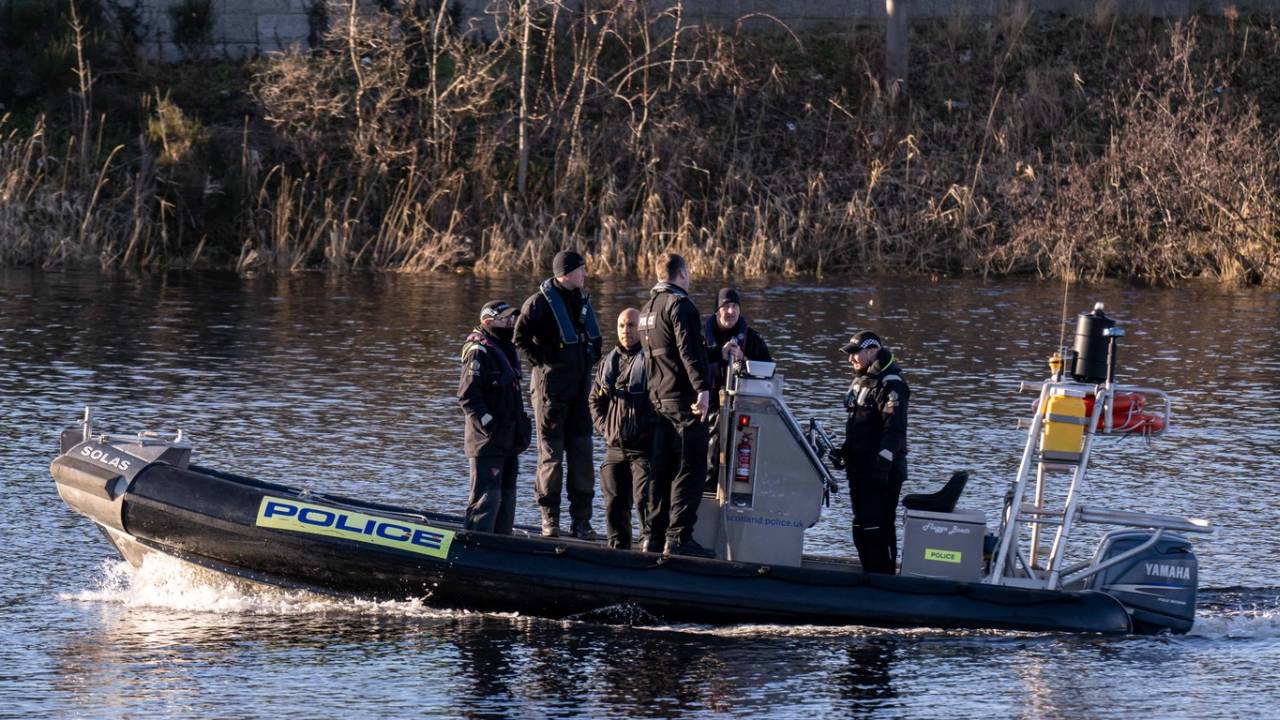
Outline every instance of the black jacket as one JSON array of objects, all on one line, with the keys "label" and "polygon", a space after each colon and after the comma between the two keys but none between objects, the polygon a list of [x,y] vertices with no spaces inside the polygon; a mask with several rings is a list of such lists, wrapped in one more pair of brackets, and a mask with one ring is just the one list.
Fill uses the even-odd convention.
[{"label": "black jacket", "polygon": [[[568,344],[564,342],[554,310],[541,290],[530,296],[523,305],[515,326],[514,343],[524,354],[533,368],[532,379],[534,392],[543,392],[549,397],[574,397],[587,391],[592,367],[601,354],[602,343],[588,296],[581,290],[567,291],[552,280],[549,291],[557,293],[561,299],[579,336],[578,342]],[[594,338],[588,334],[589,327],[594,330]]]},{"label": "black jacket", "polygon": [[465,452],[468,457],[504,456],[521,452],[529,446],[531,427],[524,408],[520,384],[520,362],[514,346],[482,328],[476,328],[466,339],[461,356],[462,368],[457,397],[464,414],[465,428]]},{"label": "black jacket", "polygon": [[907,452],[907,422],[910,393],[900,367],[888,350],[882,348],[875,361],[866,374],[855,378],[845,398],[845,406],[848,413],[844,458],[850,467],[857,465],[864,466],[874,462],[876,456],[884,452],[886,459],[895,462],[902,460]]},{"label": "black jacket", "polygon": [[655,404],[664,400],[677,400],[692,404],[698,393],[711,390],[711,380],[707,368],[707,351],[702,345],[701,319],[688,294],[672,283],[660,282],[650,291],[649,301],[640,312],[640,343],[644,347],[645,369],[649,375],[649,397]]},{"label": "black jacket", "polygon": [[655,416],[648,396],[647,377],[643,352],[638,344],[629,349],[618,346],[605,356],[597,371],[590,397],[590,407],[595,430],[605,439],[607,447],[644,451],[652,451]]},{"label": "black jacket", "polygon": [[703,330],[703,341],[705,345],[713,393],[712,406],[718,406],[717,392],[727,385],[728,364],[723,359],[723,348],[731,340],[736,340],[747,360],[772,362],[772,358],[766,343],[756,331],[749,327],[745,317],[740,315],[734,327],[727,330],[720,328],[714,314],[705,319]]}]

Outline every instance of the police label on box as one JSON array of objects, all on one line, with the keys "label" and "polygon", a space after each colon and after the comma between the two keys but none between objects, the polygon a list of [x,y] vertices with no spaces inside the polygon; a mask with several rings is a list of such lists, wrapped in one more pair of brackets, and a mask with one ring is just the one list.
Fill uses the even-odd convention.
[{"label": "police label on box", "polygon": [[961,552],[951,550],[944,550],[933,548],[926,548],[924,556],[926,560],[951,563],[961,563],[963,555]]}]

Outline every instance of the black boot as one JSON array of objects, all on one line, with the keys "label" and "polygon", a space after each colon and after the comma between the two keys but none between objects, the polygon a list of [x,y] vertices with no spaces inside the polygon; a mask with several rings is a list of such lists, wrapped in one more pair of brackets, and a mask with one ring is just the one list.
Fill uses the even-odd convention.
[{"label": "black boot", "polygon": [[598,539],[597,534],[591,526],[589,520],[575,520],[572,524],[571,533],[573,537],[583,540],[594,542]]},{"label": "black boot", "polygon": [[702,546],[691,538],[686,539],[668,539],[663,550],[663,555],[677,555],[707,558],[716,558],[716,552]]},{"label": "black boot", "polygon": [[543,509],[542,512],[541,535],[544,537],[559,537],[559,514]]}]

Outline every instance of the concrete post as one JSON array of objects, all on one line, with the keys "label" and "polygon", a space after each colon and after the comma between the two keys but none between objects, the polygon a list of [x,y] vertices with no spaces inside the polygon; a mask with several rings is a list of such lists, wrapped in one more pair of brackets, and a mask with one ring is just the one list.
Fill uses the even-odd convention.
[{"label": "concrete post", "polygon": [[530,0],[524,0],[521,4],[522,24],[520,49],[521,55],[519,93],[518,148],[517,191],[523,200],[526,188],[528,161],[528,69],[531,17]]},{"label": "concrete post", "polygon": [[886,24],[885,89],[889,96],[891,103],[907,91],[908,55],[907,22],[909,0],[885,0]]}]

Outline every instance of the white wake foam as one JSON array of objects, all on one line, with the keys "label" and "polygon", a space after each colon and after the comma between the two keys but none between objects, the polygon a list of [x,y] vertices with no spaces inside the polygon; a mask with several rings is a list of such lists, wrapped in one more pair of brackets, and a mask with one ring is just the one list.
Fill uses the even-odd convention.
[{"label": "white wake foam", "polygon": [[698,625],[663,625],[645,626],[637,629],[732,638],[744,638],[759,637],[763,639],[792,637],[801,638],[911,638],[915,639],[1024,638],[1041,636],[1045,633],[1019,631],[978,629],[950,630],[935,628],[883,628],[871,626],[849,625],[834,626],[822,625],[796,625],[747,624],[724,626]]},{"label": "white wake foam", "polygon": [[[287,590],[240,580],[160,554],[152,554],[136,569],[123,560],[104,561],[94,586],[77,592],[61,593],[58,597],[65,601],[121,605],[130,608],[227,615],[349,615],[427,618],[460,618],[482,615],[465,611],[445,610],[428,606],[422,599],[378,601],[332,597],[299,590]],[[861,626],[734,625],[730,626],[643,624],[635,627],[642,630],[728,637],[902,637],[963,638],[1035,636],[1039,634],[1004,631],[949,631],[934,629],[885,629]],[[1201,613],[1187,638],[1224,639],[1280,639],[1280,607],[1268,604],[1223,612]],[[504,618],[521,622],[536,622],[533,618],[512,614],[482,613],[486,617]]]},{"label": "white wake foam", "polygon": [[424,617],[461,617],[467,613],[430,608],[420,599],[397,601],[377,601],[331,597],[305,591],[283,589],[240,580],[159,554],[151,554],[146,557],[141,567],[135,569],[125,561],[104,561],[96,586],[76,592],[59,594],[60,600],[117,604],[132,608],[160,609],[187,612],[251,615],[297,615],[343,613]]},{"label": "white wake foam", "polygon": [[1218,615],[1198,615],[1188,637],[1212,639],[1265,639],[1280,638],[1280,608],[1273,607],[1265,609],[1242,611]]}]

